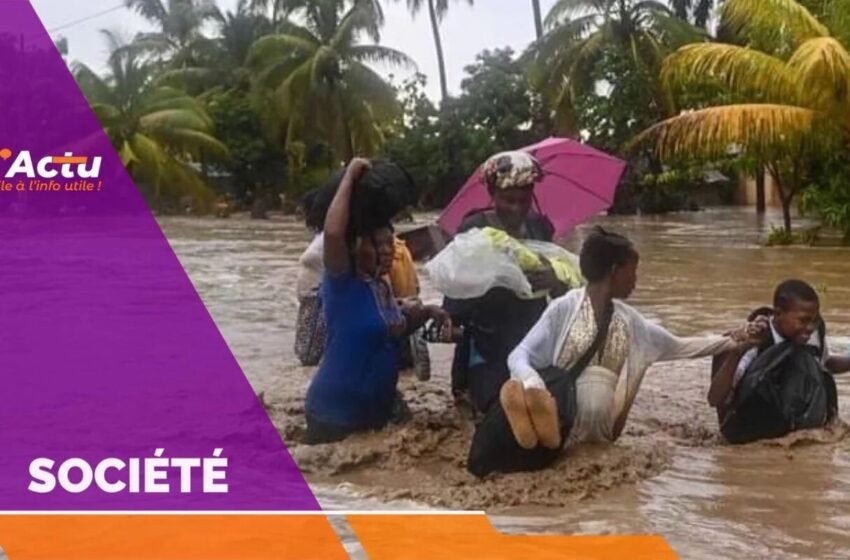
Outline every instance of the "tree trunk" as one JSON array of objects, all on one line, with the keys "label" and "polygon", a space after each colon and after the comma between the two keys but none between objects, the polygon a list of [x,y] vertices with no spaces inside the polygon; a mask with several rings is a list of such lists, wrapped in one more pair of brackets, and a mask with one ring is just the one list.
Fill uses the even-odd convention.
[{"label": "tree trunk", "polygon": [[764,167],[760,167],[756,173],[756,210],[758,214],[764,214],[766,211],[766,191],[765,193],[766,184],[765,175],[766,171]]},{"label": "tree trunk", "polygon": [[441,92],[441,99],[445,100],[448,96],[445,62],[439,27],[439,23],[434,0],[428,0],[429,13],[434,41],[437,55]]},{"label": "tree trunk", "polygon": [[793,198],[793,194],[787,196],[783,194],[781,197],[783,214],[784,226],[785,231],[790,234],[792,232],[791,213],[791,203]]},{"label": "tree trunk", "polygon": [[532,4],[534,16],[535,29],[536,33],[536,37],[539,41],[543,35],[543,26],[541,9],[540,4],[540,0],[532,0]]}]

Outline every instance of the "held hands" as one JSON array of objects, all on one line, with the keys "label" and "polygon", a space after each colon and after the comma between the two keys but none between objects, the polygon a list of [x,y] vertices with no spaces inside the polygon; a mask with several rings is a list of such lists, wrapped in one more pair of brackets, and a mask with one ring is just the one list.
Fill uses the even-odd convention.
[{"label": "held hands", "polygon": [[736,342],[741,349],[748,349],[759,345],[766,340],[770,332],[770,327],[769,318],[765,316],[760,316],[738,329],[726,333],[732,340]]},{"label": "held hands", "polygon": [[433,322],[428,331],[434,333],[433,338],[433,342],[452,342],[452,337],[453,331],[451,318],[447,312],[439,306],[429,305],[424,305],[419,299],[413,298],[401,301],[401,310],[407,320],[408,330],[413,332],[424,325],[429,321]]}]

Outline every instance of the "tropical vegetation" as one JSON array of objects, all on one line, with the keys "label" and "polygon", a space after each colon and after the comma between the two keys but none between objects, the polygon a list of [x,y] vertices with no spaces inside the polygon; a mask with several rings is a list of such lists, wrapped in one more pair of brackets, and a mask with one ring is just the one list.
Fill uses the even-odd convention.
[{"label": "tropical vegetation", "polygon": [[[409,168],[419,182],[423,207],[444,205],[488,154],[531,143],[553,134],[571,135],[628,159],[630,167],[613,210],[652,212],[694,207],[697,195],[712,189],[727,198],[739,172],[776,185],[782,204],[784,237],[790,240],[794,208],[850,237],[850,158],[845,154],[850,135],[850,0],[556,0],[546,15],[539,0],[521,4],[536,39],[521,53],[495,45],[470,63],[456,92],[446,80],[446,65],[453,52],[444,48],[441,25],[458,5],[487,9],[480,1],[403,0],[412,15],[427,15],[437,57],[439,98],[426,96],[428,82],[408,55],[380,43],[387,7],[402,0],[239,0],[235,8],[224,13],[214,0],[125,0],[125,5],[148,21],[152,29],[125,41],[113,32],[103,32],[110,49],[106,71],[99,74],[79,62],[69,64],[119,153],[151,204],[159,210],[210,209],[215,199],[237,205],[294,206],[301,195],[354,155],[393,158]],[[73,61],[73,45],[57,36],[57,48]],[[719,191],[715,180],[720,171],[731,179]]]}]

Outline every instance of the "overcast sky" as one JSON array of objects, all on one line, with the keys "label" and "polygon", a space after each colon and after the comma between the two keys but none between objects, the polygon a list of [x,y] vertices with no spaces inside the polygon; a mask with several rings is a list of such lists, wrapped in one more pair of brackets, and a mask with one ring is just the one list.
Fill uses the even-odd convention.
[{"label": "overcast sky", "polygon": [[[447,69],[450,92],[458,92],[463,74],[463,68],[474,61],[475,55],[484,49],[510,46],[520,52],[534,39],[534,25],[530,0],[477,0],[477,6],[470,7],[465,0],[451,2],[450,11],[441,28],[447,63]],[[31,0],[41,20],[54,37],[63,36],[69,40],[70,60],[79,60],[99,70],[103,69],[106,56],[105,44],[98,31],[104,28],[122,31],[131,36],[137,31],[151,29],[144,19],[124,8],[122,0]],[[407,12],[404,0],[393,2],[385,1],[386,24],[382,34],[382,44],[404,51],[415,60],[421,72],[428,76],[428,94],[435,99],[439,97],[438,75],[435,55],[427,12],[423,11],[415,19]],[[218,0],[218,4],[225,10],[234,10],[237,0]],[[556,0],[542,0],[544,15]],[[72,23],[112,8],[116,9],[79,23]]]}]

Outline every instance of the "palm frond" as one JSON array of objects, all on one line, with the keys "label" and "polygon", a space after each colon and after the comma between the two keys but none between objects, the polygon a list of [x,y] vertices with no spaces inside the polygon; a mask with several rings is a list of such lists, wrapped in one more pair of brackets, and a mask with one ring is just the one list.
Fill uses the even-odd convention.
[{"label": "palm frond", "polygon": [[361,64],[352,64],[346,71],[344,82],[350,97],[366,101],[370,105],[372,114],[380,120],[388,120],[399,116],[401,109],[395,89],[383,79],[380,75],[370,68]]},{"label": "palm frond", "polygon": [[828,110],[831,105],[846,109],[850,90],[850,54],[841,43],[832,38],[824,37],[809,40],[802,44],[792,56],[788,63],[789,68],[796,74],[798,82],[806,93],[808,98],[824,104],[824,108]]},{"label": "palm frond", "polygon": [[279,60],[280,58],[289,57],[300,55],[312,55],[321,45],[317,42],[312,42],[293,35],[273,35],[262,38],[255,42],[251,49],[248,59],[249,65],[254,66],[267,64],[271,60]]},{"label": "palm frond", "polygon": [[717,107],[686,113],[663,121],[643,132],[629,144],[629,149],[648,143],[653,143],[657,152],[662,158],[718,158],[726,156],[736,148],[752,155],[778,157],[799,153],[803,147],[813,139],[812,131],[819,123],[821,115],[809,109],[786,105],[750,104]]},{"label": "palm frond", "polygon": [[672,9],[666,4],[657,0],[642,0],[632,5],[631,10],[634,13],[656,13],[676,17]]},{"label": "palm frond", "polygon": [[662,81],[668,89],[675,89],[686,85],[720,83],[732,92],[757,98],[761,101],[769,102],[792,103],[797,99],[798,83],[794,74],[783,61],[764,53],[749,48],[717,43],[701,43],[683,47],[666,59],[662,71]]},{"label": "palm frond", "polygon": [[144,18],[151,22],[161,23],[167,20],[168,12],[161,0],[126,0],[125,5],[127,8],[135,11]]},{"label": "palm frond", "polygon": [[404,69],[405,70],[417,71],[418,67],[415,61],[403,52],[387,47],[376,45],[356,45],[348,49],[348,55],[354,60]]},{"label": "palm frond", "polygon": [[178,146],[184,152],[190,155],[194,160],[200,160],[203,154],[220,160],[224,160],[228,159],[230,155],[227,146],[209,134],[196,130],[181,128],[168,131],[167,138],[167,143],[171,146]]},{"label": "palm frond", "polygon": [[340,21],[330,42],[330,46],[335,49],[344,49],[354,44],[357,38],[360,33],[366,33],[375,43],[380,40],[379,28],[376,26],[376,22],[372,11],[364,5],[356,2],[349,11],[345,13]]},{"label": "palm frond", "polygon": [[796,46],[811,38],[829,36],[829,31],[821,22],[802,5],[794,0],[728,0],[723,7],[722,16],[722,26],[742,38],[769,37],[777,41],[789,41],[792,46]]},{"label": "palm frond", "polygon": [[72,63],[72,72],[80,87],[85,94],[90,103],[110,103],[114,101],[110,87],[103,78],[102,78],[88,66],[79,62]]},{"label": "palm frond", "polygon": [[585,16],[589,14],[594,14],[598,15],[606,12],[606,0],[557,0],[550,10],[545,18],[545,28],[554,28],[568,20],[572,19],[576,16]]},{"label": "palm frond", "polygon": [[146,114],[139,119],[141,129],[147,133],[152,134],[158,131],[167,131],[181,128],[185,129],[206,130],[210,128],[210,120],[194,111],[182,109],[165,109],[158,111]]}]

